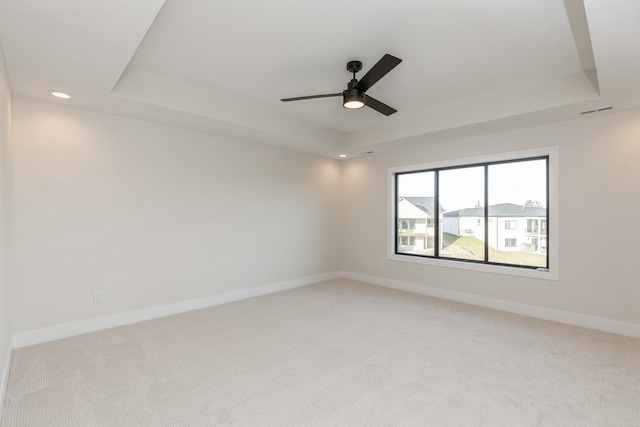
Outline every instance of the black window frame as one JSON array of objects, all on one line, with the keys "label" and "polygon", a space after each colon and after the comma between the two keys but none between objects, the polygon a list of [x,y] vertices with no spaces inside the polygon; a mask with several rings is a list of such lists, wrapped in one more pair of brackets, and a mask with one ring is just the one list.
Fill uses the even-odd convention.
[{"label": "black window frame", "polygon": [[398,220],[399,176],[427,172],[434,172],[434,218],[440,218],[439,185],[439,171],[478,167],[484,167],[484,235],[489,236],[489,167],[493,165],[506,164],[539,160],[545,160],[546,214],[545,218],[547,235],[546,236],[547,245],[546,250],[546,263],[544,267],[538,266],[501,263],[489,260],[489,238],[484,238],[484,260],[473,260],[440,256],[440,230],[443,221],[436,220],[434,230],[434,246],[433,255],[407,253],[398,251],[399,245],[398,228],[393,229],[394,245],[393,254],[398,256],[428,259],[436,259],[466,263],[488,265],[520,269],[549,271],[550,265],[550,239],[548,235],[550,220],[550,154],[536,156],[456,165],[403,171],[393,173],[393,180],[395,199],[395,225]]}]

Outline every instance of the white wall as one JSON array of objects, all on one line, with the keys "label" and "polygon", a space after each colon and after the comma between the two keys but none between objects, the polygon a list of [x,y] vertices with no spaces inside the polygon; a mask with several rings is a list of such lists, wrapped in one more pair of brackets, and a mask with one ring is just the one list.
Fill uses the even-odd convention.
[{"label": "white wall", "polygon": [[[640,325],[640,295],[634,265],[640,231],[615,225],[634,222],[640,207],[637,187],[640,182],[640,111],[611,113],[562,123],[485,136],[418,145],[391,152],[340,162],[276,148],[16,97],[13,102],[13,333],[83,320],[340,270],[433,288],[633,323]],[[387,259],[388,211],[388,167],[548,146],[557,145],[560,150],[560,280],[556,282],[399,262]],[[92,304],[93,290],[104,290],[106,303]]]},{"label": "white wall", "polygon": [[[16,97],[13,102],[14,183],[14,272],[14,333],[255,287],[340,270],[338,250],[341,168],[339,161],[207,134]],[[93,304],[93,290],[104,290],[105,303]]]},{"label": "white wall", "polygon": [[11,317],[10,258],[11,236],[11,92],[4,60],[4,55],[0,44],[0,419],[2,414],[2,406],[6,381],[8,373],[9,353],[11,346]]},{"label": "white wall", "polygon": [[[640,208],[640,111],[632,110],[579,119],[567,122],[485,136],[417,145],[399,150],[346,161],[343,168],[343,218],[350,234],[343,239],[343,270],[357,274],[425,287],[530,305],[640,325],[640,289],[637,270],[638,247],[640,228],[631,228],[619,225],[636,223]],[[388,168],[392,167],[555,145],[559,146],[560,200],[560,281],[550,281],[401,262],[387,259],[389,217]]]}]

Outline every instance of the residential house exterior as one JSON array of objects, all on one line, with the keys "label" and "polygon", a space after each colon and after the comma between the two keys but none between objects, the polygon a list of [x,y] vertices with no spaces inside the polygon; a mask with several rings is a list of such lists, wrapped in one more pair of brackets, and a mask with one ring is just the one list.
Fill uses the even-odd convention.
[{"label": "residential house exterior", "polygon": [[[502,203],[489,206],[488,217],[488,231],[489,237],[488,242],[490,246],[502,252],[512,251],[517,252],[546,253],[547,247],[547,226],[546,222],[547,212],[545,208],[532,207],[508,203]],[[448,212],[443,215],[443,232],[461,236],[472,236],[482,241],[485,240],[484,208],[469,208]]]},{"label": "residential house exterior", "polygon": [[[434,197],[401,197],[398,202],[397,209],[397,223],[398,237],[397,248],[398,252],[432,255],[434,253],[435,241],[435,218]],[[442,208],[440,208],[440,219],[442,219]]]}]

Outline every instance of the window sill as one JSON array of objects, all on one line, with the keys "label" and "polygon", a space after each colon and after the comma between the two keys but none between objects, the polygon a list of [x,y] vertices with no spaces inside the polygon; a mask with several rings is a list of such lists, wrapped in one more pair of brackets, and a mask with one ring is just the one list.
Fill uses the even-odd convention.
[{"label": "window sill", "polygon": [[553,267],[549,269],[533,269],[487,264],[450,260],[407,255],[389,254],[388,257],[389,260],[419,264],[440,267],[474,271],[487,273],[507,275],[555,281],[559,280],[558,269]]}]

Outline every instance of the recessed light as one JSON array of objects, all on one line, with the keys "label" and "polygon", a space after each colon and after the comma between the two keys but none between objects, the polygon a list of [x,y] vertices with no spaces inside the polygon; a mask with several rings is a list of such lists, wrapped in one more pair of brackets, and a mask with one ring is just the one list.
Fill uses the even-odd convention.
[{"label": "recessed light", "polygon": [[63,99],[68,99],[72,97],[68,94],[63,92],[57,91],[49,91],[50,94],[55,97]]},{"label": "recessed light", "polygon": [[340,154],[339,157],[342,158],[346,158],[347,156],[347,154]]}]

